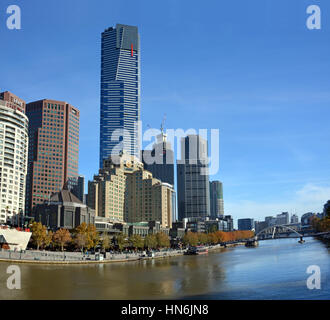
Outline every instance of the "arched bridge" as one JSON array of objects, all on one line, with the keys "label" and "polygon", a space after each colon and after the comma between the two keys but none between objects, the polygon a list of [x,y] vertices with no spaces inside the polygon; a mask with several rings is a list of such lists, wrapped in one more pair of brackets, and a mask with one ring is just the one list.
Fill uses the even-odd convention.
[{"label": "arched bridge", "polygon": [[274,239],[275,235],[277,229],[282,228],[280,229],[285,229],[289,231],[291,231],[291,233],[295,233],[297,236],[298,237],[302,240],[303,234],[300,233],[296,230],[286,225],[275,225],[264,228],[255,235],[255,240],[259,240],[261,234],[266,234],[267,232],[272,230],[272,237],[270,238]]}]

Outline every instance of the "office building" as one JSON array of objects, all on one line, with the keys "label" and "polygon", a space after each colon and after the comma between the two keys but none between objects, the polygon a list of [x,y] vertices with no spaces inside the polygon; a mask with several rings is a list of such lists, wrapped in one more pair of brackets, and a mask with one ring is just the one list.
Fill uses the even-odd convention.
[{"label": "office building", "polygon": [[291,224],[295,224],[299,223],[299,217],[295,214],[294,213],[291,217]]},{"label": "office building", "polygon": [[266,221],[255,221],[255,232],[256,234],[263,230],[267,228],[268,226]]},{"label": "office building", "polygon": [[212,181],[209,186],[210,192],[210,214],[212,219],[214,219],[219,217],[224,216],[224,208],[223,191],[223,187],[221,182],[219,181]]},{"label": "office building", "polygon": [[104,159],[108,159],[111,154],[118,154],[123,150],[132,155],[139,157],[140,153],[140,128],[139,124],[140,116],[140,41],[137,27],[119,24],[117,24],[115,28],[111,27],[105,30],[102,34],[101,61],[101,94],[100,133],[100,157],[99,164],[101,169]]},{"label": "office building", "polygon": [[174,153],[171,146],[170,142],[167,141],[167,135],[163,131],[156,137],[157,141],[153,146],[152,150],[144,150],[142,154],[143,155],[142,159],[144,166],[144,168],[152,173],[154,177],[162,181],[162,182],[170,184],[174,187]]},{"label": "office building", "polygon": [[0,99],[7,107],[25,114],[26,105],[25,101],[21,99],[12,93],[8,91],[6,91],[0,93]]},{"label": "office building", "polygon": [[267,227],[271,226],[276,225],[276,218],[272,216],[267,216],[265,219],[265,220]]},{"label": "office building", "polygon": [[210,216],[210,199],[209,186],[208,163],[208,150],[207,141],[198,135],[189,135],[186,137],[181,139],[181,160],[177,160],[177,180],[178,186],[177,190],[178,196],[178,213],[179,219],[197,217],[206,217]]},{"label": "office building", "polygon": [[309,227],[311,224],[312,219],[317,216],[316,213],[310,212],[306,213],[301,216],[301,225],[305,227]]},{"label": "office building", "polygon": [[[28,148],[28,119],[24,112],[25,106],[25,102],[9,92],[1,93],[0,104],[0,202],[0,223],[17,224],[16,218],[24,213],[27,166]],[[1,99],[8,99],[8,101]]]},{"label": "office building", "polygon": [[171,227],[172,223],[174,203],[173,202],[175,192],[172,185],[164,183],[159,180],[154,178],[150,172],[144,169],[143,164],[135,157],[124,153],[118,156],[119,160],[114,157],[105,160],[103,167],[99,170],[99,174],[94,176],[93,181],[89,181],[88,188],[88,203],[91,208],[95,209],[97,216],[108,218],[111,222],[116,223],[126,222],[129,223],[136,223],[154,221],[159,221],[162,227]]},{"label": "office building", "polygon": [[289,214],[288,212],[284,212],[282,213],[277,215],[276,218],[276,225],[282,225],[289,224],[290,220],[289,218]]},{"label": "office building", "polygon": [[84,176],[80,175],[76,177],[75,176],[71,177],[68,177],[68,183],[67,181],[68,190],[74,194],[78,199],[84,203],[86,202],[85,200],[85,196],[84,191],[85,193],[85,180]]},{"label": "office building", "polygon": [[53,193],[60,191],[67,182],[68,178],[78,176],[79,136],[79,110],[66,102],[45,99],[27,104],[26,108],[26,112],[29,119],[29,146],[28,169],[26,192],[26,213],[30,215],[34,206],[43,203]]},{"label": "office building", "polygon": [[238,219],[238,230],[250,230],[254,229],[254,219],[249,218],[245,218],[243,219]]}]

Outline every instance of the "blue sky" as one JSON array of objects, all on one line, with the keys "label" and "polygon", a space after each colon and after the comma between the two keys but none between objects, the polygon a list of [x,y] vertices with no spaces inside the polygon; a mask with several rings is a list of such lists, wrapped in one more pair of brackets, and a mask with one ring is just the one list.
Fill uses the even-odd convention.
[{"label": "blue sky", "polygon": [[[149,126],[158,128],[166,112],[166,128],[220,129],[220,171],[210,179],[218,179],[224,182],[225,211],[236,218],[251,217],[258,219],[285,211],[300,214],[310,211],[321,211],[325,201],[330,198],[330,125],[330,2],[323,0],[271,0],[191,1],[181,0],[153,1],[149,0],[131,1],[81,1],[1,0],[0,5],[0,56],[1,66],[0,89],[11,91],[27,101],[49,98],[66,101],[81,109],[80,146],[80,172],[89,179],[98,171],[99,139],[100,35],[104,29],[117,23],[137,25],[141,36],[141,76],[142,94],[141,99],[143,130]],[[20,5],[22,12],[22,30],[8,30],[6,26],[6,8],[12,4]],[[306,26],[306,8],[313,4],[319,5],[322,13],[322,30],[308,30]]]}]

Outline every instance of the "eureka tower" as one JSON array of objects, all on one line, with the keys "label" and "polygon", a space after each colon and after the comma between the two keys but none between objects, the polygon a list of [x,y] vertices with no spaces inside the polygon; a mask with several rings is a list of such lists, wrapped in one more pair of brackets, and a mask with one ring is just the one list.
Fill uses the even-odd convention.
[{"label": "eureka tower", "polygon": [[101,169],[103,166],[103,160],[108,158],[113,154],[118,154],[124,150],[129,154],[139,157],[140,149],[140,127],[139,123],[140,119],[140,41],[137,27],[119,24],[115,27],[111,27],[105,30],[102,34],[101,59],[101,104],[100,127],[100,156],[99,163]]}]

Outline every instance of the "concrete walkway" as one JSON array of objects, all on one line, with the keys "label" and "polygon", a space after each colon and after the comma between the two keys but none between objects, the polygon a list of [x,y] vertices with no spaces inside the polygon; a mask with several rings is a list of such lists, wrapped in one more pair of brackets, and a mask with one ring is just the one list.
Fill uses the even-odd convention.
[{"label": "concrete walkway", "polygon": [[[16,252],[4,250],[0,250],[0,262],[20,263],[41,264],[58,264],[62,265],[75,264],[93,264],[123,262],[166,258],[183,255],[186,250],[166,250],[158,252],[154,252],[154,257],[142,257],[142,254],[138,253],[132,253],[112,254],[107,252],[104,260],[96,260],[95,254],[87,256],[79,252],[59,252],[45,251],[27,250],[23,252]],[[219,244],[217,245],[207,247],[209,251],[219,249],[224,247]],[[234,244],[229,246],[237,245],[239,244]]]}]

